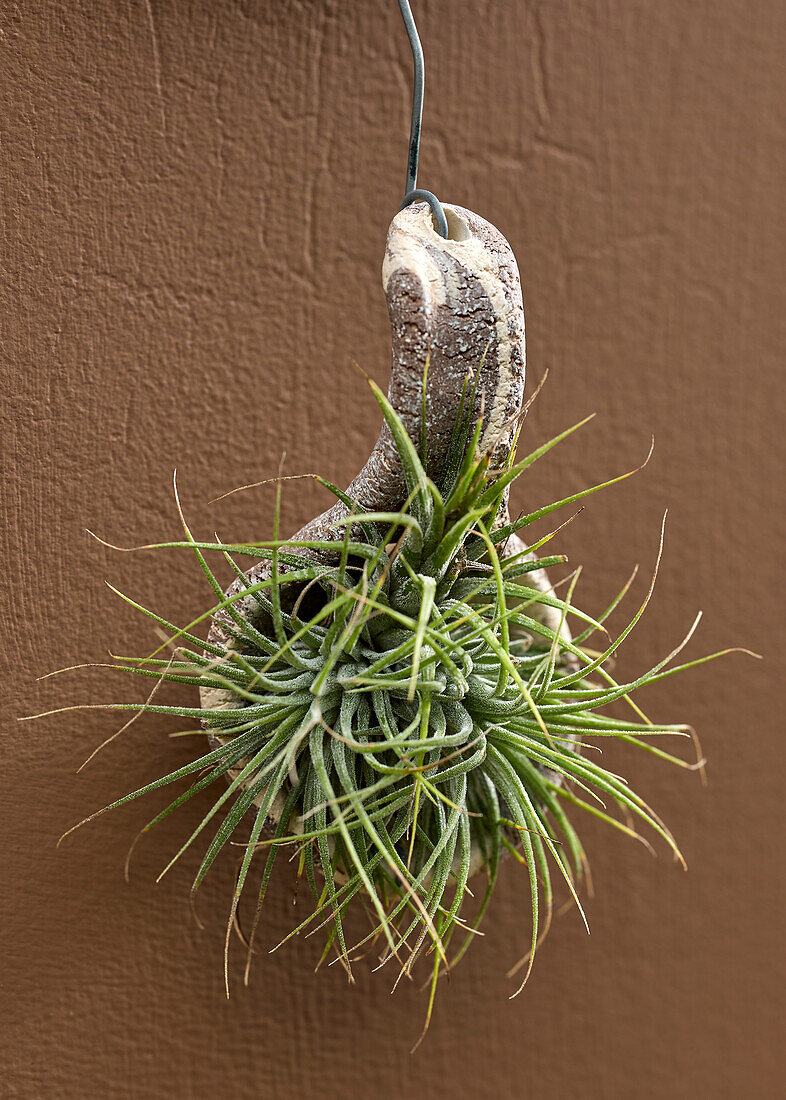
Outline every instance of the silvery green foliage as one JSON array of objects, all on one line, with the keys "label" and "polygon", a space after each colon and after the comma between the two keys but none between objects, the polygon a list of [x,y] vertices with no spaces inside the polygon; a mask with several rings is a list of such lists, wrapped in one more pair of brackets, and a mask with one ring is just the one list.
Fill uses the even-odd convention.
[{"label": "silvery green foliage", "polygon": [[[669,830],[629,785],[582,750],[582,740],[613,737],[685,766],[649,739],[664,734],[687,734],[687,725],[650,725],[636,705],[625,717],[610,717],[603,708],[678,670],[667,666],[674,653],[631,682],[616,683],[606,664],[639,619],[647,600],[614,640],[602,625],[625,591],[596,619],[572,604],[575,574],[563,598],[527,585],[527,573],[565,560],[537,555],[551,535],[532,541],[526,553],[508,557],[497,552],[513,534],[603,486],[595,486],[497,528],[495,522],[510,484],[567,433],[498,470],[477,449],[481,423],[466,447],[469,425],[460,418],[439,487],[423,472],[424,440],[416,448],[384,395],[372,384],[406,471],[408,497],[398,513],[367,513],[338,489],[323,482],[351,510],[340,542],[293,543],[276,538],[265,544],[235,545],[187,540],[162,546],[193,551],[213,590],[217,602],[199,621],[219,613],[233,638],[229,648],[209,646],[195,634],[152,615],[178,645],[172,660],[155,656],[121,665],[132,673],[233,692],[231,709],[131,704],[121,706],[197,719],[213,735],[212,748],[189,764],[111,804],[116,807],[182,779],[192,784],[146,826],[146,830],[208,787],[216,799],[175,858],[204,836],[208,843],[194,881],[194,891],[229,840],[243,845],[227,938],[253,864],[262,866],[252,940],[274,861],[280,852],[299,848],[300,868],[313,894],[314,910],[291,934],[327,926],[326,956],[333,949],[350,972],[344,917],[349,906],[364,899],[384,954],[408,974],[423,951],[433,952],[432,999],[439,973],[465,951],[492,895],[502,851],[513,850],[526,872],[531,912],[526,974],[551,913],[554,870],[574,896],[586,857],[567,810],[585,810],[638,839],[637,821],[655,831],[681,859]],[[227,598],[208,561],[209,554],[220,555],[244,579],[238,594]],[[469,924],[463,917],[471,865],[484,869],[488,886]],[[535,606],[546,602],[579,625],[575,639],[542,625]],[[234,560],[243,555],[270,559],[270,577],[252,585]],[[251,596],[259,607],[253,626],[237,606]],[[594,631],[608,639],[600,652],[583,646]]]}]

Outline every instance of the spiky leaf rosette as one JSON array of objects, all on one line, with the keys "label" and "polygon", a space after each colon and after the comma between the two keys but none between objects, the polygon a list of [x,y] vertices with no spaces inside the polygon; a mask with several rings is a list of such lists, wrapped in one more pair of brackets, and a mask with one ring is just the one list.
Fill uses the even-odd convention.
[{"label": "spiky leaf rosette", "polygon": [[[502,853],[513,851],[526,871],[531,909],[526,975],[551,912],[553,868],[573,895],[586,858],[566,809],[584,810],[639,839],[636,822],[653,829],[681,859],[670,831],[627,783],[580,750],[586,738],[616,738],[688,767],[651,741],[660,734],[688,735],[689,726],[650,724],[631,697],[639,689],[679,670],[665,667],[681,647],[631,682],[616,683],[606,664],[640,618],[647,599],[617,637],[610,640],[602,624],[626,590],[596,619],[573,605],[574,573],[563,598],[527,584],[527,573],[565,561],[559,556],[538,556],[549,534],[508,558],[500,552],[514,533],[603,486],[587,489],[500,527],[496,521],[511,483],[567,433],[498,470],[477,450],[480,422],[466,447],[466,425],[458,424],[439,488],[424,473],[425,439],[416,448],[384,395],[371,384],[401,456],[409,494],[399,512],[371,513],[323,481],[351,510],[338,542],[283,542],[276,537],[268,543],[231,545],[188,538],[160,546],[193,551],[216,596],[217,603],[184,630],[146,611],[170,633],[175,655],[124,661],[118,667],[162,680],[191,684],[225,699],[223,708],[160,705],[157,699],[121,708],[172,714],[200,721],[212,736],[210,752],[113,803],[110,809],[183,779],[194,782],[146,826],[143,832],[208,787],[216,798],[174,859],[205,835],[210,838],[193,884],[196,891],[219,853],[231,840],[243,846],[226,941],[255,858],[263,857],[252,940],[276,855],[297,845],[315,909],[291,934],[327,925],[327,944],[351,973],[344,918],[349,906],[362,900],[374,918],[368,939],[384,937],[383,962],[394,957],[406,975],[424,949],[434,951],[431,995],[457,929],[461,943],[451,962],[465,951],[491,897]],[[232,642],[225,647],[207,645],[193,632],[199,623],[218,614]],[[471,924],[463,918],[470,874],[482,868],[488,885]],[[211,552],[230,562],[240,581],[237,592],[227,597],[207,560]],[[543,625],[536,608],[545,603],[580,625],[576,637]],[[234,560],[243,554],[270,560],[270,575],[252,584]],[[630,718],[610,717],[603,709],[620,699],[631,704]],[[598,630],[609,640],[600,651],[585,648],[586,639]]]}]

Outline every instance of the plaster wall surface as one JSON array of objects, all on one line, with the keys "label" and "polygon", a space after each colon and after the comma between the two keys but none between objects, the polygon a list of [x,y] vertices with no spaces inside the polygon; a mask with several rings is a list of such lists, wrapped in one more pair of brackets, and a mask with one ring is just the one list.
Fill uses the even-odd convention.
[{"label": "plaster wall surface", "polygon": [[[312,973],[321,948],[313,938],[267,954],[292,922],[294,867],[275,876],[250,988],[242,988],[238,951],[231,1001],[224,1000],[221,955],[234,867],[227,859],[204,884],[196,928],[186,898],[195,863],[187,859],[156,887],[153,879],[209,804],[196,799],[139,845],[129,886],[121,871],[129,842],[161,803],[153,800],[104,817],[55,848],[59,834],[90,811],[193,756],[166,718],[139,721],[76,776],[77,766],[118,725],[111,713],[79,710],[30,724],[17,717],[70,703],[144,697],[144,688],[99,669],[35,682],[53,668],[151,649],[157,639],[103,580],[179,622],[195,617],[210,598],[198,569],[184,555],[116,554],[88,537],[85,527],[122,546],[178,537],[171,473],[176,466],[184,509],[196,532],[238,540],[270,536],[273,496],[266,487],[207,503],[232,487],[274,475],[284,450],[287,469],[349,482],[375,440],[380,416],[352,359],[385,384],[390,341],[379,277],[386,229],[402,197],[412,62],[394,2],[147,0],[31,0],[0,11],[0,277],[2,496],[2,697],[0,1093],[13,1097],[263,1097],[760,1098],[782,1096],[782,747],[783,433],[786,20],[779,0],[498,0],[422,0],[416,7],[429,68],[420,182],[496,223],[516,249],[526,296],[530,385],[548,369],[549,381],[526,422],[526,443],[538,443],[593,410],[599,417],[532,472],[513,503],[535,506],[640,463],[655,433],[656,453],[645,472],[593,500],[559,539],[572,564],[584,563],[584,605],[600,611],[637,561],[642,567],[631,605],[645,593],[664,509],[669,508],[664,560],[652,605],[619,659],[628,674],[672,649],[700,608],[705,617],[690,655],[737,644],[765,654],[763,663],[736,656],[652,688],[647,707],[656,718],[694,722],[709,760],[708,782],[616,745],[605,754],[670,823],[687,855],[689,873],[590,820],[584,827],[595,883],[589,939],[573,911],[556,920],[523,995],[505,975],[527,942],[526,885],[515,863],[506,864],[484,931],[440,995],[430,1034],[412,1057],[426,1002],[414,984],[389,997],[390,976],[360,962],[354,987],[335,966]],[[293,531],[327,502],[311,481],[287,483],[282,527]]]}]

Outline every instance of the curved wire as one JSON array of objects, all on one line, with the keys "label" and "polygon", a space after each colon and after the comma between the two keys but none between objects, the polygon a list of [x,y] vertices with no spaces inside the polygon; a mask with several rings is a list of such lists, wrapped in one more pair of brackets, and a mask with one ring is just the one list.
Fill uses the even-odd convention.
[{"label": "curved wire", "polygon": [[447,239],[449,234],[446,216],[442,205],[436,196],[428,190],[416,188],[409,192],[405,197],[401,205],[400,210],[417,201],[423,201],[427,202],[431,210],[435,223],[435,227],[438,233],[442,238]]},{"label": "curved wire", "polygon": [[400,208],[403,209],[414,201],[426,201],[431,209],[439,235],[444,238],[448,237],[447,219],[441,204],[432,192],[417,188],[417,181],[425,76],[423,51],[409,2],[405,0],[397,0],[405,26],[413,55],[414,73],[412,109],[405,196]]}]

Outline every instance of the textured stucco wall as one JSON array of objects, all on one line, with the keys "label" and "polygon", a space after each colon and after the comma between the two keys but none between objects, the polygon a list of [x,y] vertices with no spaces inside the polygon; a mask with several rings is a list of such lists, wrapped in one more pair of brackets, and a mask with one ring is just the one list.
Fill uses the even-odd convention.
[{"label": "textured stucco wall", "polygon": [[[273,474],[284,449],[290,472],[316,470],[348,482],[375,439],[379,418],[351,359],[385,382],[389,338],[379,277],[385,230],[401,196],[411,64],[394,0],[35,2],[4,5],[0,18],[0,217],[2,224],[2,637],[3,794],[0,800],[1,1092],[12,1097],[773,1097],[779,1094],[782,881],[780,661],[783,459],[785,89],[786,22],[780,0],[485,0],[424,0],[416,5],[429,64],[421,182],[497,223],[517,251],[526,295],[530,376],[551,375],[525,429],[534,442],[595,409],[599,419],[534,473],[518,498],[539,503],[637,463],[655,432],[656,453],[645,473],[591,503],[560,541],[574,563],[584,561],[584,603],[598,609],[636,560],[651,568],[662,509],[671,507],[663,568],[652,607],[621,657],[628,672],[670,649],[700,607],[706,618],[691,653],[739,642],[768,655],[761,664],[738,657],[651,690],[652,713],[695,721],[709,758],[709,783],[614,746],[607,754],[671,823],[689,859],[689,874],[590,821],[585,830],[595,878],[588,939],[573,912],[556,921],[524,996],[509,1004],[505,972],[526,939],[526,890],[514,864],[505,867],[485,932],[441,994],[430,1036],[411,1057],[425,1002],[415,987],[388,996],[389,981],[362,965],[351,989],[335,967],[313,975],[314,939],[259,958],[251,987],[223,1000],[220,950],[233,869],[225,862],[204,887],[199,932],[185,902],[193,860],[154,887],[152,879],[207,803],[192,804],[140,846],[130,887],[121,876],[127,844],[154,807],[137,803],[53,847],[62,829],[111,798],[190,757],[165,720],[140,722],[77,777],[76,766],[114,727],[111,716],[89,711],[18,726],[16,716],[69,702],[143,696],[143,690],[92,671],[35,684],[35,676],[60,666],[146,648],[151,632],[103,586],[105,579],[183,621],[199,611],[208,595],[190,560],[111,553],[86,536],[85,527],[123,544],[176,535],[172,467],[195,529],[241,539],[270,533],[270,489],[206,504],[229,487]],[[262,942],[275,944],[292,918],[292,868],[275,877]],[[283,524],[291,531],[325,502],[307,481],[286,491]]]}]

